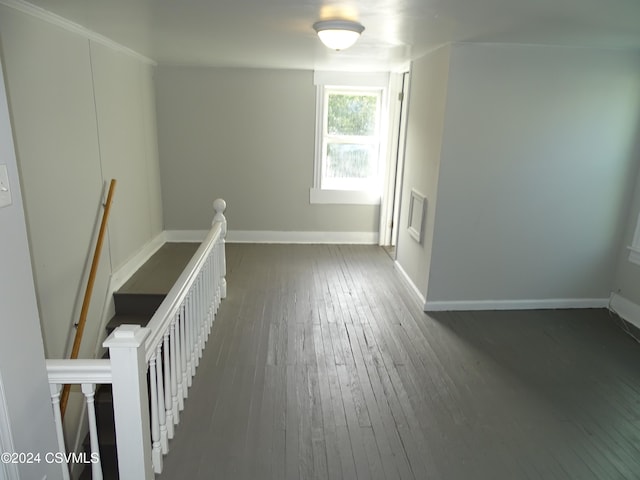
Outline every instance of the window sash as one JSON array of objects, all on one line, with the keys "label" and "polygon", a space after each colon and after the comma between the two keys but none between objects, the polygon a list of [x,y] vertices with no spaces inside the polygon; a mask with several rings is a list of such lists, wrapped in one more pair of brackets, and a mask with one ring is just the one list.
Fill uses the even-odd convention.
[{"label": "window sash", "polygon": [[[319,155],[320,165],[320,188],[338,190],[371,190],[379,187],[380,167],[380,151],[381,141],[380,134],[381,128],[382,100],[383,90],[379,88],[351,88],[327,86],[323,88],[322,137]],[[376,98],[374,133],[370,135],[351,135],[329,134],[328,130],[329,116],[329,100],[331,95],[371,96]],[[336,178],[327,176],[328,164],[328,148],[329,144],[349,144],[373,147],[374,154],[371,161],[375,163],[375,174],[364,177],[348,177]]]}]

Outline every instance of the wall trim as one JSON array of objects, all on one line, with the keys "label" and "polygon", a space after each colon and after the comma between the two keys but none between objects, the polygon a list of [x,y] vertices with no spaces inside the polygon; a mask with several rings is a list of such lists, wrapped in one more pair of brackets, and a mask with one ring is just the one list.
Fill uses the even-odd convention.
[{"label": "wall trim", "polygon": [[396,268],[406,282],[412,293],[414,294],[421,305],[425,305],[425,298],[424,296],[404,269],[398,261],[396,260],[394,264]]},{"label": "wall trim", "polygon": [[[225,241],[229,243],[256,243],[299,244],[378,244],[379,232],[324,232],[302,231],[259,231],[229,230]],[[166,241],[177,242],[201,242],[204,238],[207,231],[191,230],[170,230],[166,232]]]},{"label": "wall trim", "polygon": [[115,290],[120,288],[151,256],[159,250],[166,241],[166,237],[165,232],[161,232],[154,238],[140,249],[134,256],[130,258],[111,275],[111,286]]},{"label": "wall trim", "polygon": [[607,308],[609,304],[609,299],[605,298],[559,298],[555,299],[532,299],[510,300],[483,300],[461,301],[426,301],[424,307],[424,311],[456,311],[479,310],[525,310],[548,309],[569,309],[592,308]]},{"label": "wall trim", "polygon": [[608,307],[610,311],[616,314],[626,321],[638,328],[640,328],[640,305],[637,304],[616,293],[612,293],[610,299]]},{"label": "wall trim", "polygon": [[34,17],[78,35],[122,53],[129,55],[145,63],[156,66],[157,62],[127,47],[89,29],[45,9],[22,0],[0,0],[0,4]]}]

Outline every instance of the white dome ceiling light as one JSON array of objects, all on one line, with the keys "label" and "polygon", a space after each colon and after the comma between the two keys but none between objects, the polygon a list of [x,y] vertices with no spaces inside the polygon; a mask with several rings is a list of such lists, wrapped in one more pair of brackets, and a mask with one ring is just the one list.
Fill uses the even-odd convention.
[{"label": "white dome ceiling light", "polygon": [[348,20],[322,20],[313,24],[313,28],[317,33],[321,41],[329,48],[336,50],[343,50],[352,46],[358,39],[360,35],[364,30],[364,26],[357,22]]}]

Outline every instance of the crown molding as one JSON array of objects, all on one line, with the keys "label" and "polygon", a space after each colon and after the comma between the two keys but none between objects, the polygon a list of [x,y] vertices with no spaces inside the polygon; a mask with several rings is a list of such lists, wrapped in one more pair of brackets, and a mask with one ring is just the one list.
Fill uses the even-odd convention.
[{"label": "crown molding", "polygon": [[131,49],[89,29],[45,9],[22,0],[0,0],[0,4],[18,11],[56,26],[94,42],[130,56],[138,60],[151,65],[156,66],[157,62]]}]

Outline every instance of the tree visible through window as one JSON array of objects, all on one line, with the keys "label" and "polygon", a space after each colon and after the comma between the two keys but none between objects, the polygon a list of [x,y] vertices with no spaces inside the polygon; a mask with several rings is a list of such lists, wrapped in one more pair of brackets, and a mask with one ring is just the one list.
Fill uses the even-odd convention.
[{"label": "tree visible through window", "polygon": [[388,90],[390,83],[390,74],[383,72],[347,72],[315,71],[313,80],[316,90],[315,147],[313,169],[313,182],[309,198],[310,203],[335,204],[379,205],[382,197],[382,186],[386,170],[388,120]]},{"label": "tree visible through window", "polygon": [[354,90],[326,87],[324,94],[324,115],[322,150],[322,189],[349,190],[371,190],[378,187],[380,172],[380,126],[381,90]]}]

